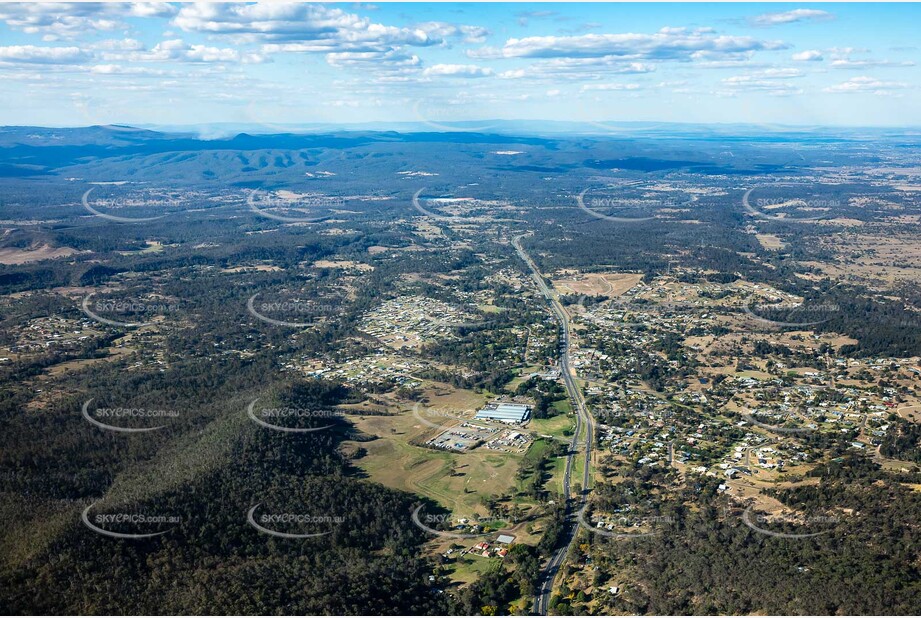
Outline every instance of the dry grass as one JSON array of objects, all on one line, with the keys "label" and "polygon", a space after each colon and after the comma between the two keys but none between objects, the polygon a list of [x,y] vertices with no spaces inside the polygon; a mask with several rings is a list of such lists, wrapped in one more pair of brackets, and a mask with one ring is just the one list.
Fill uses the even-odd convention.
[{"label": "dry grass", "polygon": [[334,261],[328,260],[317,260],[312,265],[318,268],[345,269],[354,269],[366,272],[373,271],[374,267],[368,264],[353,261],[343,260]]},{"label": "dry grass", "polygon": [[786,244],[777,236],[772,234],[756,234],[756,238],[764,249],[771,250],[779,250],[785,248]]},{"label": "dry grass", "polygon": [[16,265],[71,256],[82,252],[68,247],[58,247],[54,248],[47,244],[31,247],[27,249],[11,248],[0,248],[0,264],[11,265]]},{"label": "dry grass", "polygon": [[575,295],[604,296],[608,298],[614,298],[626,292],[638,283],[642,278],[642,274],[630,273],[586,273],[574,277],[557,279],[552,282],[554,286],[560,294]]}]

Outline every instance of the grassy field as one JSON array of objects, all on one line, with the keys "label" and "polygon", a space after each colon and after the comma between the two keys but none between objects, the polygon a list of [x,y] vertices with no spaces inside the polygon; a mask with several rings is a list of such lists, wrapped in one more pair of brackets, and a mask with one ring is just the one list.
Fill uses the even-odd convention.
[{"label": "grassy field", "polygon": [[552,407],[557,410],[565,414],[569,414],[573,412],[572,406],[568,398],[566,398],[553,402]]},{"label": "grassy field", "polygon": [[575,485],[577,484],[582,485],[583,473],[585,468],[584,463],[584,452],[580,448],[580,452],[574,457],[571,484],[572,491],[575,491]]},{"label": "grassy field", "polygon": [[119,251],[118,253],[122,255],[130,255],[137,254],[137,255],[163,253],[164,249],[164,245],[159,241],[148,240],[145,241],[146,247],[131,251]]},{"label": "grassy field", "polygon": [[498,568],[501,562],[498,558],[487,558],[474,554],[468,554],[464,556],[459,557],[453,562],[447,565],[447,569],[453,582],[464,584],[472,583],[481,575]]},{"label": "grassy field", "polygon": [[529,428],[540,435],[550,435],[556,437],[566,437],[566,431],[571,432],[574,428],[575,423],[573,417],[564,414],[560,414],[551,418],[545,419],[535,419],[531,420]]},{"label": "grassy field", "polygon": [[480,449],[467,453],[454,453],[415,446],[409,442],[435,434],[435,430],[420,422],[409,412],[393,416],[354,416],[349,419],[364,433],[379,437],[373,441],[350,444],[365,449],[367,454],[353,462],[374,480],[387,486],[429,497],[451,511],[456,517],[469,517],[475,514],[485,515],[486,511],[479,501],[481,496],[498,495],[511,491],[516,485],[515,475],[522,455],[511,453],[502,453]]},{"label": "grassy field", "polygon": [[558,494],[562,494],[563,490],[563,482],[565,470],[566,458],[564,457],[560,457],[553,460],[553,462],[549,470],[551,474],[551,478],[546,485],[547,489]]},{"label": "grassy field", "polygon": [[540,371],[541,367],[537,365],[526,367],[520,370],[519,375],[508,383],[506,386],[507,389],[513,391],[521,384],[527,380],[527,376],[532,373]]}]

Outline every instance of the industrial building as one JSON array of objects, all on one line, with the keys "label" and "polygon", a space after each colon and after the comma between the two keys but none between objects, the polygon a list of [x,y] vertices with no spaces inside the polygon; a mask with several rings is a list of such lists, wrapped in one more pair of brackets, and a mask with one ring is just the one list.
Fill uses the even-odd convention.
[{"label": "industrial building", "polygon": [[500,402],[490,404],[478,411],[474,418],[479,419],[485,419],[499,421],[507,423],[522,423],[530,418],[531,410],[531,406],[526,404],[508,403]]}]

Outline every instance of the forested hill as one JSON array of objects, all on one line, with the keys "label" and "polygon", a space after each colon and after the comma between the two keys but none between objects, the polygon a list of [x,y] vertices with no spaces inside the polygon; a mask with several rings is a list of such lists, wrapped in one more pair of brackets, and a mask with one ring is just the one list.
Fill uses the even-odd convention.
[{"label": "forested hill", "polygon": [[[285,433],[262,428],[245,417],[236,396],[216,403],[227,412],[190,435],[171,438],[152,451],[136,442],[104,439],[82,457],[62,457],[52,464],[29,458],[29,447],[4,444],[4,464],[16,463],[17,474],[4,479],[7,485],[19,483],[23,497],[4,506],[6,519],[16,528],[33,527],[19,546],[7,548],[0,589],[0,606],[9,613],[88,614],[358,614],[413,614],[446,613],[446,596],[437,594],[427,580],[432,567],[418,556],[423,533],[408,523],[414,497],[354,477],[336,449],[349,427],[341,419],[333,429],[307,433]],[[333,405],[343,396],[342,388],[317,383],[284,388],[274,399],[294,410]],[[94,532],[81,522],[80,512],[92,503],[92,523],[99,514],[131,513],[174,518],[165,523],[103,522],[99,526],[114,532],[167,531],[152,538],[118,539]],[[308,538],[281,538],[260,532],[247,521],[247,513],[257,504],[256,523],[266,514],[305,515],[316,520],[291,522],[269,519],[264,527],[284,533],[322,535]],[[50,521],[30,509],[53,497],[70,507]],[[69,438],[56,437],[60,454],[70,451]],[[218,394],[228,386],[219,379],[211,384]]]}]

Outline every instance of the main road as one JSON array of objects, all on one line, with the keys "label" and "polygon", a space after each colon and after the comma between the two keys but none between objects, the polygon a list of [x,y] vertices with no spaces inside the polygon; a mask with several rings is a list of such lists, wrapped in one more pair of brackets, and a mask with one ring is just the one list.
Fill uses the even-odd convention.
[{"label": "main road", "polygon": [[571,516],[570,501],[570,480],[574,458],[578,452],[579,440],[584,425],[585,431],[584,461],[581,492],[577,499],[577,508],[581,509],[584,505],[591,482],[591,452],[594,442],[594,420],[588,410],[571,368],[569,349],[570,339],[570,330],[569,317],[559,300],[554,296],[536,265],[521,245],[521,239],[530,234],[522,234],[513,238],[512,243],[520,257],[525,261],[538,288],[548,301],[562,328],[560,359],[560,367],[565,387],[576,410],[576,425],[566,461],[563,484],[563,495],[566,500],[567,516],[564,535],[565,543],[561,543],[551,556],[540,577],[539,588],[533,607],[533,612],[539,615],[546,615],[556,575],[571,546],[575,541],[579,523]]}]

